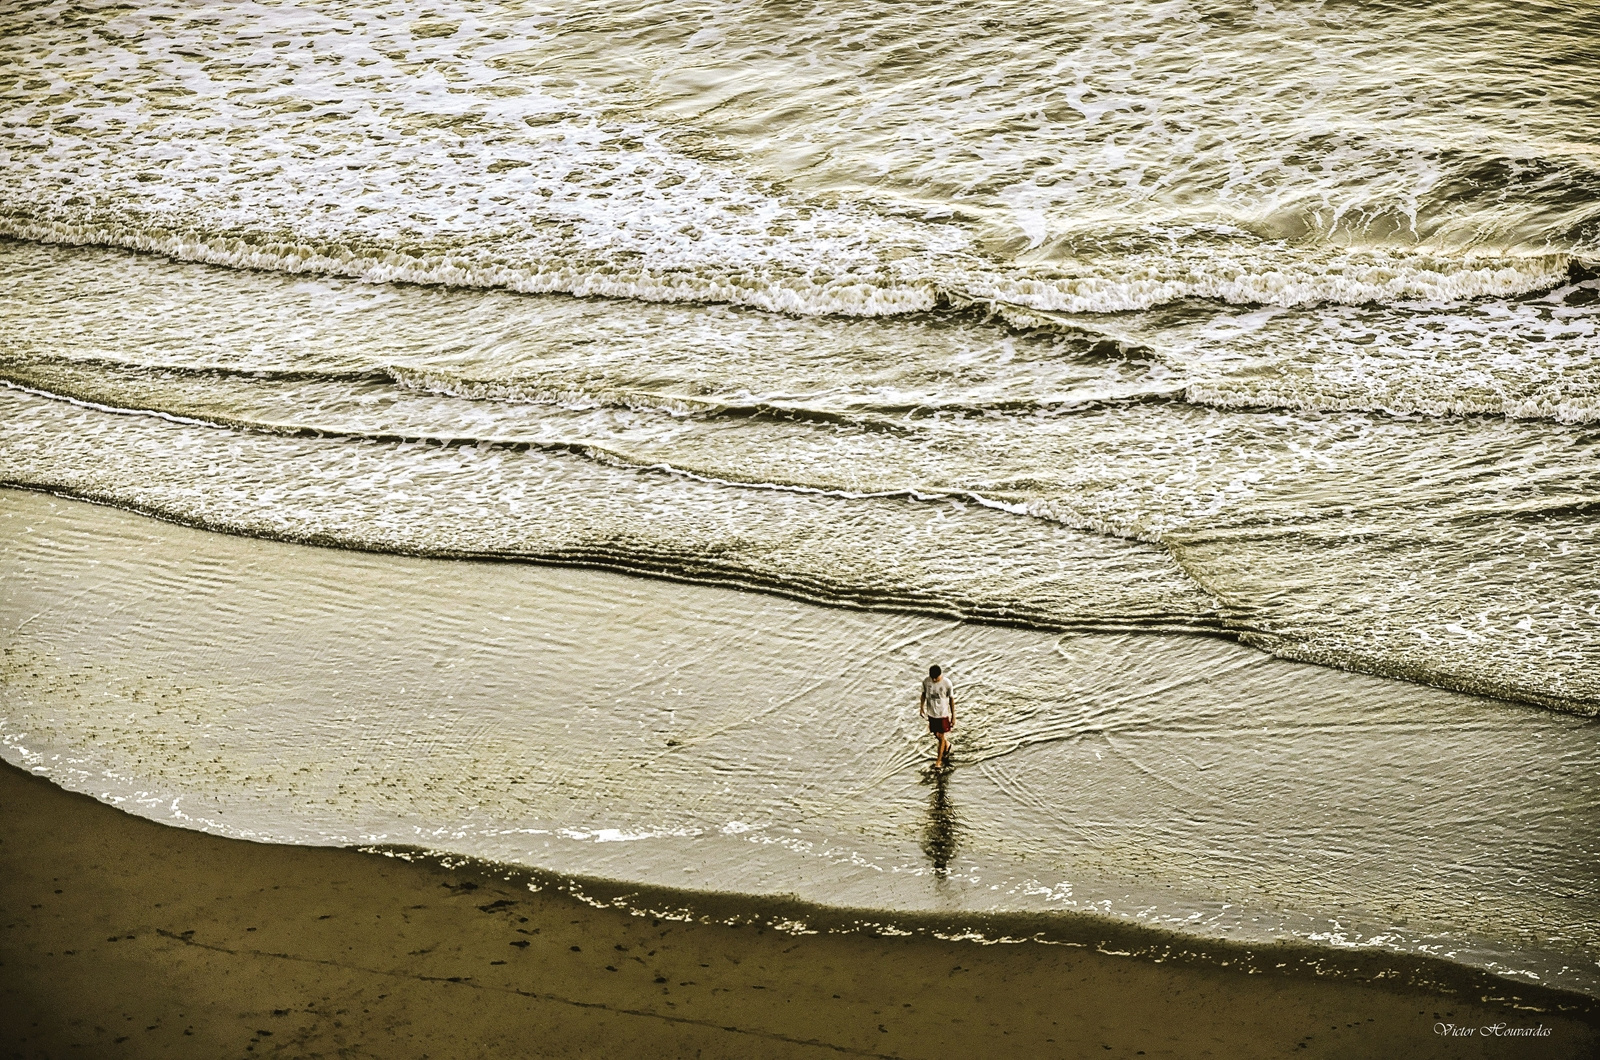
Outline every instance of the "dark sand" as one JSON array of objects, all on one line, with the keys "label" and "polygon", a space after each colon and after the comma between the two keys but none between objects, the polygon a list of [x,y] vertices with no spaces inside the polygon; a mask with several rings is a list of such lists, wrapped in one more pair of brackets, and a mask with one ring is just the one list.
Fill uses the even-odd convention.
[{"label": "dark sand", "polygon": [[[534,893],[484,867],[454,869],[349,850],[252,844],[154,824],[4,765],[0,770],[0,1044],[13,1057],[502,1057],[996,1057],[1363,1057],[1594,1056],[1600,1039],[1600,1005],[1559,1014],[1485,1004],[1457,996],[1303,976],[1251,975],[1209,965],[1158,963],[1065,946],[994,945],[857,934],[791,935],[768,928],[665,921],[587,905],[551,888]],[[1435,1023],[1549,1027],[1552,1035],[1537,1039],[1440,1038]]]}]

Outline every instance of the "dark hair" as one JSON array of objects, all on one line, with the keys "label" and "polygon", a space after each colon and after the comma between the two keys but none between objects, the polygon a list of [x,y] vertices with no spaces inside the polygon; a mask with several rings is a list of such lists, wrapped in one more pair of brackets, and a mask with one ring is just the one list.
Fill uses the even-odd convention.
[{"label": "dark hair", "polygon": [[938,679],[941,675],[942,671],[939,665],[936,664],[929,667],[929,671],[930,677]]}]

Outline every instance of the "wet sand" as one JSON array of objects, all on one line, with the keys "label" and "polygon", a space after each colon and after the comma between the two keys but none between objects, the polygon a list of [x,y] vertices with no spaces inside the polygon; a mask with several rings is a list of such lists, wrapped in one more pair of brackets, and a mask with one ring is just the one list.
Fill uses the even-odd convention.
[{"label": "wet sand", "polygon": [[[451,867],[351,850],[254,844],[158,825],[7,766],[0,768],[0,912],[0,1008],[6,1057],[426,1057],[1149,1056],[1154,1057],[1593,1056],[1600,1041],[1600,1005],[1561,1014],[1479,1003],[1469,998],[1325,979],[1247,975],[1217,967],[1157,963],[1057,945],[975,945],[920,936],[792,935],[765,927],[673,922],[585,904],[552,888],[534,892],[479,865]],[[1544,1025],[1550,1036],[1532,1039],[1438,1037],[1440,1021],[1464,1027]]]}]

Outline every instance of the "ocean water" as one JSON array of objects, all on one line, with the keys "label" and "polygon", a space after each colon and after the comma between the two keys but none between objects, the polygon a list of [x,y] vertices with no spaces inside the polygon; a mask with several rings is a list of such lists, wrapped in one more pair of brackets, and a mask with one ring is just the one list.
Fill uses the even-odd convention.
[{"label": "ocean water", "polygon": [[[1322,3],[763,4],[362,3],[0,5],[0,479],[6,523],[4,755],[157,817],[288,842],[401,841],[612,878],[875,907],[1092,909],[1178,928],[1435,953],[1592,992],[1600,979],[1593,778],[1600,750],[1600,153],[1600,13],[1583,5]],[[974,691],[948,778],[921,775],[908,690],[931,660]],[[226,613],[196,611],[228,585]]]}]

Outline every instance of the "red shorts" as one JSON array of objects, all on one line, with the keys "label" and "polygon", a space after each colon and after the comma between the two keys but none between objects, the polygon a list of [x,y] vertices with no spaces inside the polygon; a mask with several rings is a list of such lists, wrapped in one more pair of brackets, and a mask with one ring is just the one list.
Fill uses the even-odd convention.
[{"label": "red shorts", "polygon": [[930,717],[927,719],[930,732],[937,734],[949,732],[953,726],[953,719],[950,717]]}]

